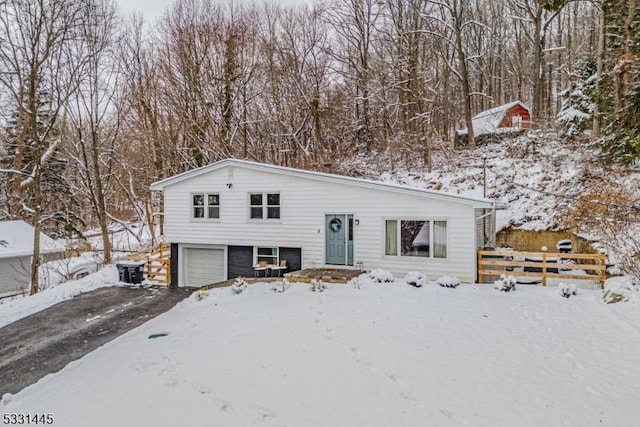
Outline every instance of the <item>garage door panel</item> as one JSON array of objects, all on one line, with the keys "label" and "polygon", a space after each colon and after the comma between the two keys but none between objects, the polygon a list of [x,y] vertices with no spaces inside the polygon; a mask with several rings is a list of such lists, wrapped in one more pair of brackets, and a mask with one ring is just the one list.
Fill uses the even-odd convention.
[{"label": "garage door panel", "polygon": [[224,272],[224,249],[196,248],[185,248],[185,285],[200,286],[210,284],[226,280]]}]

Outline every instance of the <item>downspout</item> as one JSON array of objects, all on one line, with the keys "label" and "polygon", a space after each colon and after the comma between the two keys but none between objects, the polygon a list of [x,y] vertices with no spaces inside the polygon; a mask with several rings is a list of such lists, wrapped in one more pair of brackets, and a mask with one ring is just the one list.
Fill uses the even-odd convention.
[{"label": "downspout", "polygon": [[[496,210],[496,202],[492,201],[491,207],[491,211],[480,216],[475,218],[475,220],[476,224],[478,220],[481,219],[485,220],[488,216],[495,214]],[[486,241],[486,220],[483,224],[484,228],[483,230],[483,234],[485,241],[484,243],[483,241],[483,248],[484,248]],[[476,260],[475,268],[475,272],[476,282],[478,279],[478,264]],[[476,253],[477,255],[477,250]]]},{"label": "downspout", "polygon": [[496,213],[496,202],[492,200],[491,211],[480,216],[475,218],[476,222],[477,221],[481,219],[483,220],[483,238],[484,236],[483,248],[486,244],[487,240],[486,221],[486,218]]}]

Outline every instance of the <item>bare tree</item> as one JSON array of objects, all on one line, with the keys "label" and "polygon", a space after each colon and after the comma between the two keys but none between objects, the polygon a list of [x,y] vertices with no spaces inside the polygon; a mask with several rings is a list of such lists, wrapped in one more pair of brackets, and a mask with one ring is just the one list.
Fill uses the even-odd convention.
[{"label": "bare tree", "polygon": [[114,164],[116,160],[120,118],[118,114],[119,110],[116,105],[119,81],[119,63],[117,52],[119,33],[117,11],[113,0],[85,0],[75,40],[74,52],[82,65],[79,73],[75,76],[77,89],[69,98],[66,107],[68,119],[67,151],[77,167],[81,194],[88,200],[99,225],[102,234],[104,263],[111,263],[111,248],[109,226],[108,194],[112,185]]},{"label": "bare tree", "polygon": [[354,114],[355,138],[356,144],[368,151],[372,149],[373,143],[373,118],[370,104],[373,94],[373,78],[372,59],[376,34],[376,25],[381,15],[382,9],[382,0],[349,0],[345,1],[334,2],[327,10],[328,19],[336,34],[336,46],[332,51],[332,56],[340,65],[337,71],[346,80],[344,90],[354,90],[353,97],[355,104],[351,110]]},{"label": "bare tree", "polygon": [[40,235],[46,216],[45,172],[47,167],[54,163],[61,142],[58,130],[58,122],[62,105],[74,89],[71,78],[77,71],[73,64],[68,63],[67,45],[75,35],[82,1],[48,0],[23,1],[19,0],[6,0],[0,4],[0,83],[8,92],[11,105],[14,111],[13,157],[4,172],[10,175],[8,186],[14,198],[13,215],[29,215],[34,227],[33,255],[31,269],[31,294],[38,292],[38,268],[40,264]]},{"label": "bare tree", "polygon": [[383,126],[385,128],[388,150],[403,151],[407,161],[417,152],[422,151],[422,159],[426,169],[431,170],[431,158],[430,135],[433,135],[433,110],[436,93],[432,86],[435,82],[433,76],[434,65],[432,59],[434,44],[431,36],[424,31],[427,25],[426,18],[431,12],[432,6],[427,2],[416,0],[387,0],[385,12],[385,24],[380,30],[383,35],[384,45],[384,68],[388,70],[388,76],[383,79],[387,88],[383,103],[386,114]]},{"label": "bare tree", "polygon": [[545,62],[545,56],[550,26],[562,9],[570,0],[558,0],[554,1],[544,0],[509,0],[509,4],[519,25],[525,29],[525,34],[533,51],[532,70],[531,78],[533,82],[532,95],[532,122],[537,125],[543,115],[546,86],[545,84],[548,71]]}]

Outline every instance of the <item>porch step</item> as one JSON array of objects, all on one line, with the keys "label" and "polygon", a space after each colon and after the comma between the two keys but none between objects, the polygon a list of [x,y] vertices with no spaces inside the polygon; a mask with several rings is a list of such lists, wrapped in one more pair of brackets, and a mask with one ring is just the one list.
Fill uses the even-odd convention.
[{"label": "porch step", "polygon": [[344,269],[322,268],[315,269],[311,268],[286,273],[284,276],[292,283],[310,283],[313,279],[327,283],[345,284],[350,280],[362,274],[364,272],[357,269]]}]

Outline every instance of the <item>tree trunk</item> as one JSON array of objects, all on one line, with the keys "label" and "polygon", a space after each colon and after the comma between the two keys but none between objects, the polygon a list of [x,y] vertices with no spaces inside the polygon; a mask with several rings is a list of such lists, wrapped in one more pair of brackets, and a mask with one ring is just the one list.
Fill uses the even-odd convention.
[{"label": "tree trunk", "polygon": [[35,176],[33,183],[34,198],[33,201],[35,206],[34,209],[34,222],[33,226],[34,230],[33,247],[33,252],[31,266],[31,278],[30,295],[36,294],[39,290],[39,269],[41,261],[40,256],[40,241],[41,225],[40,221],[42,214],[42,205],[41,176],[39,172]]},{"label": "tree trunk", "polygon": [[97,201],[96,212],[100,226],[103,242],[103,255],[105,264],[110,264],[112,255],[111,252],[111,247],[110,234],[108,229],[107,212],[104,190],[104,186],[101,174],[101,170],[99,162],[100,153],[99,146],[99,141],[95,129],[92,133],[92,152],[93,172],[94,176],[96,203]]},{"label": "tree trunk", "polygon": [[542,36],[542,25],[541,21],[542,9],[539,9],[534,18],[534,44],[533,73],[533,99],[531,115],[532,127],[536,128],[539,127],[539,122],[542,116],[543,85],[544,74],[542,67],[543,49],[544,39]]},{"label": "tree trunk", "polygon": [[455,21],[454,26],[455,30],[456,48],[459,64],[460,62],[460,72],[463,94],[464,113],[467,130],[468,146],[471,148],[475,148],[475,135],[473,127],[471,100],[471,93],[466,55],[463,45],[462,34],[462,10],[457,10],[456,6],[462,7],[462,5],[456,2],[452,11],[455,15],[454,17]]},{"label": "tree trunk", "polygon": [[[605,57],[605,10],[601,8],[599,16],[598,44],[597,47],[597,61],[596,66],[597,80],[597,97],[601,99],[602,93],[602,79]],[[601,134],[601,121],[600,102],[598,101],[594,103],[592,134],[592,140],[597,140]]]}]

